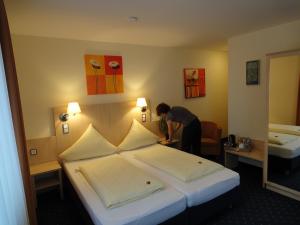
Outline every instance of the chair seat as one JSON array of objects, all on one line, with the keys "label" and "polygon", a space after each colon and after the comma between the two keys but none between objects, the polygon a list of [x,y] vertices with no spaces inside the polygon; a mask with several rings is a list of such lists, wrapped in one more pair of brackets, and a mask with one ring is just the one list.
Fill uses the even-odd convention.
[{"label": "chair seat", "polygon": [[215,145],[219,143],[215,140],[211,138],[201,138],[201,145]]},{"label": "chair seat", "polygon": [[221,137],[222,129],[218,127],[216,123],[211,121],[202,121],[201,124],[202,131],[201,138],[201,154],[206,155],[211,155],[220,156],[221,154],[221,148],[220,141]]}]

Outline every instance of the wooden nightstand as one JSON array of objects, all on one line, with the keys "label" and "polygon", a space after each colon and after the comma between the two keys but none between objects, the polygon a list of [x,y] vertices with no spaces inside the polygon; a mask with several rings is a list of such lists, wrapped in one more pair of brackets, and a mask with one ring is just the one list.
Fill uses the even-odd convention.
[{"label": "wooden nightstand", "polygon": [[52,187],[58,187],[60,191],[60,196],[62,200],[64,198],[63,194],[62,173],[62,169],[58,162],[56,161],[53,161],[45,163],[30,166],[30,172],[33,188],[35,192],[35,199],[36,197],[36,192],[38,191],[45,190]]}]

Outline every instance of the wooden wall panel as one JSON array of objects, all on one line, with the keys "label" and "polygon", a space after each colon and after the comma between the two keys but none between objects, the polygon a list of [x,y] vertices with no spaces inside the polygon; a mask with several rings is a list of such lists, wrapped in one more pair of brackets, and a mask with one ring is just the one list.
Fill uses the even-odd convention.
[{"label": "wooden wall panel", "polygon": [[[82,113],[70,118],[68,122],[70,134],[62,134],[62,123],[58,118],[59,114],[67,111],[66,107],[58,107],[53,109],[55,124],[56,136],[27,140],[27,155],[29,160],[29,164],[32,165],[52,161],[57,159],[59,154],[74,143],[84,132],[91,122],[97,130],[114,145],[118,145],[123,139],[129,131],[132,121],[135,118],[145,126],[149,130],[161,137],[163,137],[158,128],[158,121],[151,122],[150,111],[147,111],[147,123],[142,123],[141,120],[141,114],[140,109],[135,107],[135,101],[129,102],[113,103],[93,105],[81,105]],[[30,155],[30,149],[37,149],[38,153],[37,155]]]},{"label": "wooden wall panel", "polygon": [[[80,105],[82,112],[71,118],[67,122],[70,130],[69,134],[62,134],[62,126],[63,122],[59,121],[59,116],[62,112],[66,112],[66,107],[58,107],[53,109],[56,135],[57,139],[57,155],[63,151],[74,143],[83,133],[86,129],[90,123],[109,141],[116,146],[119,145],[128,132],[130,128],[132,121],[134,118],[141,122],[141,113],[140,108],[135,107],[136,103],[134,100],[129,102],[111,103],[104,104],[90,105]],[[151,114],[149,110],[147,110],[147,122],[142,124],[150,130],[159,135],[158,122],[151,122]]]},{"label": "wooden wall panel", "polygon": [[[50,137],[35,139],[27,140],[27,153],[30,165],[33,165],[46,162],[52,161],[57,159],[56,149],[57,147],[56,140],[56,136],[52,136]],[[30,149],[37,149],[37,155],[30,155]]]}]

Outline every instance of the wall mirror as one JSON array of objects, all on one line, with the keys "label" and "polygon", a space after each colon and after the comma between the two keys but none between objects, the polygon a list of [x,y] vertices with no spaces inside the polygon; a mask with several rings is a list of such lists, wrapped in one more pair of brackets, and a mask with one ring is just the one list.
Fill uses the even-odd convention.
[{"label": "wall mirror", "polygon": [[293,51],[271,54],[267,56],[268,75],[269,81],[268,85],[269,107],[268,120],[269,124],[268,135],[268,177],[267,188],[271,189],[293,198],[300,200],[300,50]]}]

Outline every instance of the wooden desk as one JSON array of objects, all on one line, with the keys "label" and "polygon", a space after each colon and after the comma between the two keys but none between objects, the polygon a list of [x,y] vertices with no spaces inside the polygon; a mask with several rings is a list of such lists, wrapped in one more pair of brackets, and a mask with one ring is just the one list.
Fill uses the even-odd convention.
[{"label": "wooden desk", "polygon": [[62,169],[58,162],[56,161],[53,161],[45,163],[30,166],[30,172],[32,183],[33,189],[35,192],[35,202],[36,200],[36,192],[41,190],[45,190],[48,188],[55,187],[59,187],[61,200],[62,198],[63,200],[63,194],[62,173]]},{"label": "wooden desk", "polygon": [[237,166],[238,162],[238,158],[241,157],[250,159],[258,161],[262,163],[262,167],[263,166],[264,160],[264,150],[262,149],[253,148],[250,152],[244,151],[239,151],[238,148],[225,148],[225,166],[229,168],[233,168]]},{"label": "wooden desk", "polygon": [[239,152],[237,148],[229,148],[225,149],[225,165],[226,167],[231,169],[237,167],[238,163],[240,157],[249,159],[254,160],[260,163],[263,170],[262,181],[262,186],[265,187],[266,179],[265,159],[265,154],[264,149],[253,148],[250,152],[240,151]]}]

